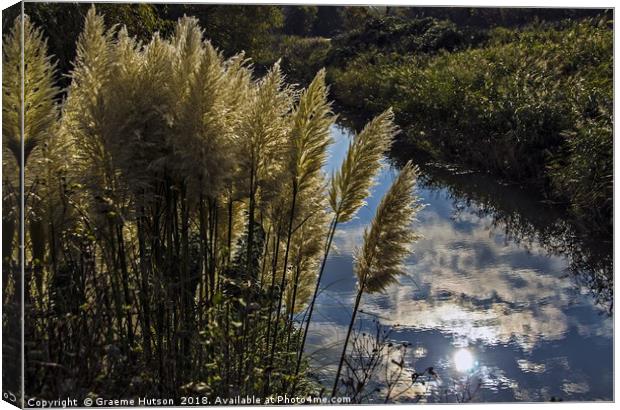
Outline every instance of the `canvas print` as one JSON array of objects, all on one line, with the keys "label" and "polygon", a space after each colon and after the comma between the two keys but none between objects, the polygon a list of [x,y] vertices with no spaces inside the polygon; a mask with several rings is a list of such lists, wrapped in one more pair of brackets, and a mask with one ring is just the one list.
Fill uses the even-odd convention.
[{"label": "canvas print", "polygon": [[613,401],[613,9],[303,5],[269,4],[26,2],[2,10],[2,398],[17,407],[115,407],[298,404],[448,403]]}]

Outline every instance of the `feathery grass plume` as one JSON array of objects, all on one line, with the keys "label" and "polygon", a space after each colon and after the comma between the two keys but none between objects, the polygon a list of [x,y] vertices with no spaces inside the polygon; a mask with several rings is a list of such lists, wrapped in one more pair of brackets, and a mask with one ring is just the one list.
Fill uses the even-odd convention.
[{"label": "feathery grass plume", "polygon": [[205,49],[202,43],[204,32],[199,26],[197,18],[184,16],[177,21],[173,35],[170,41],[171,46],[174,51],[174,77],[173,81],[175,90],[180,94],[178,100],[181,101],[187,93],[191,91],[189,79],[194,76],[200,66],[200,61]]},{"label": "feathery grass plume", "polygon": [[306,189],[306,181],[312,176],[321,171],[327,156],[327,147],[331,143],[330,128],[337,118],[332,114],[331,105],[327,100],[328,89],[325,83],[325,69],[321,69],[317,74],[309,86],[302,94],[298,105],[293,114],[293,123],[291,131],[292,146],[291,155],[291,173],[297,184],[300,191]]},{"label": "feathery grass plume", "polygon": [[[285,169],[284,157],[286,153],[288,125],[287,115],[291,110],[293,99],[293,92],[291,88],[285,85],[279,63],[276,63],[264,78],[253,85],[247,97],[243,115],[239,128],[239,144],[235,147],[239,166],[239,179],[242,183],[242,189],[248,197],[248,237],[246,253],[248,262],[252,251],[253,234],[256,214],[256,205],[262,203],[262,186],[269,186],[270,190],[265,190],[266,196],[271,193],[278,192],[277,187],[282,184],[281,174]],[[261,209],[269,206],[261,205]]]},{"label": "feathery grass plume", "polygon": [[222,192],[226,182],[231,182],[235,163],[230,147],[233,142],[234,121],[227,118],[236,114],[227,108],[225,94],[243,93],[243,89],[229,89],[224,77],[225,73],[221,56],[207,41],[197,62],[195,72],[187,77],[187,95],[182,97],[177,121],[174,127],[176,131],[171,141],[183,175],[192,185],[187,191],[205,195],[211,198],[216,197]]},{"label": "feathery grass plume", "polygon": [[244,181],[246,195],[256,195],[261,186],[271,183],[277,185],[285,168],[284,159],[286,152],[288,126],[286,116],[291,110],[293,101],[293,90],[285,84],[279,63],[276,63],[262,79],[252,84],[246,95],[241,119],[237,129],[238,137],[238,144],[234,147],[238,156],[239,172],[239,179]]},{"label": "feathery grass plume", "polygon": [[388,150],[397,131],[393,121],[394,116],[391,108],[376,117],[358,134],[350,144],[346,157],[340,169],[333,175],[329,194],[330,206],[337,216],[337,223],[346,222],[352,218],[360,207],[365,204],[365,198],[369,196],[373,181],[380,168],[380,161],[384,153]]},{"label": "feathery grass plume", "polygon": [[380,202],[370,227],[364,231],[364,243],[361,249],[356,252],[356,264],[355,268],[358,279],[357,295],[339,363],[332,392],[332,398],[336,394],[339,382],[340,375],[345,358],[348,344],[362,297],[365,292],[373,293],[383,291],[388,286],[396,281],[396,277],[404,273],[401,265],[405,256],[409,253],[412,242],[420,238],[411,229],[411,225],[418,211],[422,208],[413,192],[417,170],[410,161],[402,169],[398,176]]},{"label": "feathery grass plume", "polygon": [[360,288],[369,293],[381,292],[388,286],[396,281],[397,276],[404,274],[401,264],[404,258],[410,251],[410,245],[421,237],[411,230],[411,224],[415,216],[422,207],[412,193],[416,179],[417,170],[409,161],[400,171],[399,175],[381,201],[378,207],[370,228],[364,231],[364,245],[356,255],[356,272]]},{"label": "feathery grass plume", "polygon": [[[227,83],[227,88],[237,92],[225,94],[226,105],[231,112],[237,112],[241,111],[241,107],[246,103],[250,87],[252,75],[252,71],[248,60],[242,52],[224,62],[224,67],[225,71],[223,80]],[[241,117],[236,115],[235,127],[238,127]]]},{"label": "feathery grass plume", "polygon": [[[244,120],[246,113],[245,107],[252,94],[253,89],[251,68],[243,53],[239,53],[223,63],[224,74],[222,80],[225,88],[234,92],[222,93],[222,107],[225,111],[226,126],[232,131],[228,136],[229,145],[228,150],[232,155],[233,167],[230,180],[226,181],[225,198],[223,198],[227,203],[227,213],[229,217],[234,217],[232,210],[234,202],[243,197],[245,180],[242,173],[239,158],[241,158],[240,150],[232,147],[240,147],[242,139]],[[227,233],[227,251],[229,258],[233,252],[232,245],[237,242],[232,237],[240,233],[232,228],[239,221],[228,218],[230,228]]]},{"label": "feathery grass plume", "polygon": [[298,356],[295,374],[299,372],[304,348],[322,276],[324,271],[334,235],[338,224],[349,221],[365,202],[365,198],[370,195],[370,189],[374,182],[374,178],[380,170],[380,161],[384,153],[388,150],[397,131],[393,121],[395,116],[390,108],[370,121],[358,135],[350,142],[346,157],[340,168],[331,178],[329,193],[329,201],[334,217],[328,230],[324,253],[315,288],[308,310],[306,322]]},{"label": "feathery grass plume", "polygon": [[[59,90],[54,84],[55,65],[47,54],[47,45],[40,30],[32,25],[28,16],[23,17],[23,29],[24,33],[23,44],[24,84],[28,85],[24,89],[24,131],[23,139],[24,159],[26,163],[31,153],[49,134],[56,120],[57,114],[56,97]],[[3,144],[13,155],[19,165],[21,161],[21,116],[22,104],[21,99],[22,39],[21,35],[22,23],[22,17],[17,17],[9,34],[3,41],[3,76],[2,81],[3,105],[3,114],[2,129],[4,137]]]},{"label": "feathery grass plume", "polygon": [[14,22],[14,25],[8,35],[3,38],[2,57],[2,65],[3,69],[2,78],[2,121],[3,147],[9,151],[19,166],[21,159],[21,119],[22,101],[21,94],[22,62],[21,55],[22,43],[21,39],[22,17],[17,17]]},{"label": "feathery grass plume", "polygon": [[61,126],[62,132],[80,148],[76,153],[76,175],[82,175],[84,180],[88,180],[89,185],[96,185],[100,183],[101,174],[109,170],[109,161],[101,140],[101,130],[107,126],[103,117],[105,111],[104,100],[102,93],[110,78],[111,71],[112,49],[114,30],[105,31],[103,17],[97,14],[94,6],[89,9],[86,16],[83,30],[78,39],[76,46],[76,57],[73,70],[70,75],[72,80],[63,111]]},{"label": "feathery grass plume", "polygon": [[[287,226],[286,245],[284,250],[283,269],[280,284],[274,334],[274,339],[270,360],[271,364],[278,334],[282,304],[284,300],[287,287],[287,273],[291,268],[298,278],[299,270],[289,266],[289,256],[293,234],[293,226],[299,211],[299,197],[311,184],[312,179],[320,176],[321,169],[326,159],[327,149],[331,139],[329,129],[335,119],[331,112],[331,107],[327,100],[327,88],[325,84],[325,71],[321,70],[316,76],[308,88],[302,92],[298,105],[292,114],[291,143],[289,172],[292,179],[290,188],[291,192]],[[298,280],[293,281],[292,302],[294,306],[297,292]],[[293,325],[289,321],[289,326]]]},{"label": "feathery grass plume", "polygon": [[119,34],[119,39],[114,46],[112,75],[107,88],[106,113],[108,124],[104,133],[104,141],[117,169],[123,170],[122,175],[128,187],[135,193],[148,192],[159,183],[159,179],[162,173],[167,172],[168,176],[181,181],[185,175],[184,164],[173,156],[175,138],[181,133],[175,127],[178,123],[181,101],[187,86],[181,87],[177,78],[176,66],[183,53],[175,49],[171,42],[155,34],[149,43],[141,47],[137,41],[127,37],[124,28]]},{"label": "feathery grass plume", "polygon": [[74,63],[74,67],[71,73],[72,84],[69,91],[73,91],[79,89],[89,93],[90,97],[93,101],[82,101],[91,105],[98,99],[98,92],[104,84],[109,78],[110,70],[110,63],[112,48],[113,38],[116,31],[114,27],[106,31],[105,29],[103,16],[97,14],[94,4],[87,13],[84,24],[84,28],[78,39],[76,46],[76,59]]},{"label": "feathery grass plume", "polygon": [[278,61],[273,66],[268,73],[252,86],[252,90],[248,94],[246,102],[243,123],[240,128],[241,138],[241,154],[249,167],[252,160],[257,162],[259,174],[270,171],[272,159],[270,155],[275,152],[282,152],[285,146],[287,129],[286,116],[291,110],[293,101],[293,90],[284,83],[284,78]]},{"label": "feathery grass plume", "polygon": [[[306,223],[308,218],[318,212],[312,208],[318,204],[314,199],[306,215],[303,208],[308,208],[302,201],[302,197],[312,196],[323,190],[323,175],[321,171],[327,156],[327,147],[331,143],[330,128],[336,119],[332,113],[330,104],[327,99],[327,87],[325,83],[325,70],[320,70],[307,89],[302,92],[297,106],[292,114],[291,141],[289,172],[292,180],[288,213],[288,229],[284,259],[284,272],[288,271],[288,261],[290,246],[293,239],[293,227],[297,224],[297,230]],[[293,304],[297,291],[297,281],[293,281]],[[281,292],[286,289],[285,277],[283,272],[281,283]],[[314,192],[306,193],[307,189]]]}]

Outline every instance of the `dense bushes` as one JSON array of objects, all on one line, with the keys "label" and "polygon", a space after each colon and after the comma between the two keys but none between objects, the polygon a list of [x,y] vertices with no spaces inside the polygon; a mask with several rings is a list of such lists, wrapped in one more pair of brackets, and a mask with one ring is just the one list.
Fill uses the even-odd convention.
[{"label": "dense bushes", "polygon": [[606,224],[605,228],[611,230],[611,216],[613,212],[613,127],[611,116],[602,112],[598,118],[577,124],[574,129],[565,134],[567,155],[559,158],[551,165],[551,176],[555,191],[573,204],[573,209],[588,221],[594,221]]},{"label": "dense bushes", "polygon": [[411,53],[433,53],[446,50],[451,51],[463,49],[487,40],[486,32],[459,28],[449,21],[430,18],[407,20],[392,17],[378,18],[367,13],[360,15],[362,8],[353,8],[345,14],[351,22],[355,21],[362,25],[345,32],[330,39],[322,37],[311,37],[278,35],[273,37],[272,56],[268,56],[265,63],[271,63],[282,56],[283,70],[296,81],[307,84],[312,78],[312,73],[325,66],[344,68],[358,57],[369,59],[372,66],[377,60],[389,54],[389,60],[394,61],[399,60]]},{"label": "dense bushes", "polygon": [[380,53],[361,53],[343,68],[332,67],[330,77],[336,99],[345,106],[372,113],[393,105],[401,126],[405,129],[408,142],[441,158],[468,164],[510,180],[534,186],[549,198],[569,202],[575,212],[595,218],[598,225],[611,229],[612,167],[612,33],[606,21],[585,20],[581,22],[564,22],[553,25],[535,25],[522,30],[493,29],[483,47],[451,52],[443,51],[433,55],[427,53],[395,58],[390,50]]},{"label": "dense bushes", "polygon": [[322,37],[279,36],[274,39],[271,49],[272,54],[267,62],[270,63],[281,57],[282,68],[290,81],[296,82],[302,84],[309,84],[317,71],[324,67],[326,57],[331,47],[330,40]]},{"label": "dense bushes", "polygon": [[403,55],[410,53],[430,53],[442,50],[454,51],[485,40],[486,34],[481,31],[473,31],[459,28],[454,24],[448,21],[431,18],[409,20],[387,17],[389,18],[370,18],[363,27],[350,31],[334,38],[332,50],[329,55],[327,62],[331,65],[343,66],[352,58],[362,53],[375,52],[393,52]]}]

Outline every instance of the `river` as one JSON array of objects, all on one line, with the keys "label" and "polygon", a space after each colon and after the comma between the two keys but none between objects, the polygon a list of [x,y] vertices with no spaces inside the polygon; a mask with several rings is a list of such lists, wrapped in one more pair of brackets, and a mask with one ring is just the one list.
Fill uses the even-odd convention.
[{"label": "river", "polygon": [[[384,293],[364,296],[357,325],[370,334],[377,324],[391,330],[391,340],[408,345],[400,386],[404,392],[394,399],[399,402],[452,402],[613,400],[613,327],[611,246],[603,241],[590,245],[576,234],[560,211],[532,198],[527,192],[498,182],[487,176],[422,161],[416,192],[424,206],[412,228],[423,236],[406,262],[408,274]],[[370,222],[379,201],[397,172],[395,161],[386,158],[372,195],[353,221],[339,227],[323,279],[306,351],[311,359],[311,372],[330,388],[353,305],[356,282],[353,269],[353,252],[361,243],[363,230]],[[348,128],[338,125],[332,128],[334,143],[330,149],[331,156],[325,170],[330,173],[339,167],[353,133]],[[421,372],[432,366],[437,375],[408,389],[413,371]],[[368,401],[381,400],[385,391],[369,395]],[[385,388],[385,381],[378,377],[377,388]]]}]

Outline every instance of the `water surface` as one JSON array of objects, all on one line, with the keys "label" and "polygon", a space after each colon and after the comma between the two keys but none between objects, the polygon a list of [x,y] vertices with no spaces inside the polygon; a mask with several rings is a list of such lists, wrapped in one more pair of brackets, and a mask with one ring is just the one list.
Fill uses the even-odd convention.
[{"label": "water surface", "polygon": [[[603,241],[592,247],[575,232],[560,211],[537,200],[518,188],[501,184],[489,177],[420,161],[421,173],[416,192],[425,205],[413,227],[424,237],[416,243],[414,252],[407,260],[407,275],[383,294],[367,295],[362,302],[361,327],[371,330],[376,319],[382,326],[393,327],[392,340],[411,343],[405,363],[405,377],[432,366],[439,376],[435,381],[407,390],[397,401],[464,401],[470,391],[473,401],[613,400],[613,335],[611,263],[611,243]],[[353,252],[361,243],[364,228],[369,224],[380,199],[397,173],[395,163],[386,159],[368,204],[359,211],[357,218],[338,229],[323,279],[307,347],[315,373],[330,387],[352,310],[356,283],[353,268]],[[340,165],[352,134],[347,128],[336,125],[333,129],[334,144],[326,171],[330,173]]]}]

